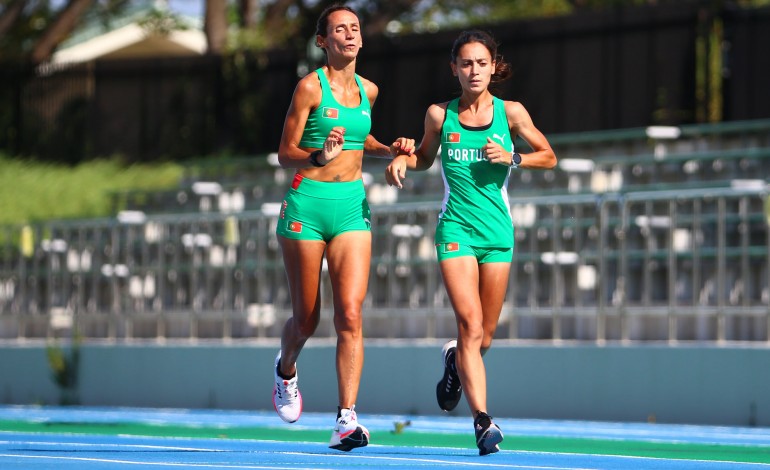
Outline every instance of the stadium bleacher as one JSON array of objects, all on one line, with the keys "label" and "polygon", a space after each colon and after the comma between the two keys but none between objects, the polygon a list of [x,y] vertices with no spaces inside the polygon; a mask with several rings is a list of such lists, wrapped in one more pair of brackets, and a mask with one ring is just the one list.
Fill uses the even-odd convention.
[{"label": "stadium bleacher", "polygon": [[[768,189],[770,170],[770,120],[622,130],[548,136],[559,158],[559,167],[546,171],[514,170],[509,192],[516,244],[508,297],[497,334],[500,338],[559,341],[770,341],[770,207]],[[275,337],[291,308],[280,251],[274,234],[277,210],[293,171],[278,167],[275,155],[191,162],[179,187],[170,191],[137,191],[112,194],[116,217],[105,220],[52,221],[23,227],[0,227],[0,338],[20,339],[72,334],[111,340],[185,338],[194,340]],[[367,336],[402,338],[444,337],[452,334],[455,320],[436,265],[432,239],[444,186],[436,165],[426,172],[410,172],[405,188],[399,191],[384,184],[385,160],[366,159],[364,179],[373,213],[373,255],[365,319]],[[323,280],[324,310],[331,309],[330,286]],[[329,314],[324,314],[320,330],[334,336]]]}]

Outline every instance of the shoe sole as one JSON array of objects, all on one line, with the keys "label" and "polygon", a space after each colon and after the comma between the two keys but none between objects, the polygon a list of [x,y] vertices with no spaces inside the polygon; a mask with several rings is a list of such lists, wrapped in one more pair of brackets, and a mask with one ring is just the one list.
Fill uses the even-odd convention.
[{"label": "shoe sole", "polygon": [[481,450],[480,448],[479,455],[482,456],[483,456],[499,452],[500,448],[496,445],[495,447],[490,450]]},{"label": "shoe sole", "polygon": [[369,437],[360,427],[349,435],[342,439],[340,443],[335,445],[328,446],[333,449],[348,452],[353,449],[367,446],[369,441]]},{"label": "shoe sole", "polygon": [[503,435],[501,430],[497,426],[493,426],[487,430],[477,442],[477,446],[479,447],[479,455],[486,455],[500,451],[498,444],[503,441]]}]

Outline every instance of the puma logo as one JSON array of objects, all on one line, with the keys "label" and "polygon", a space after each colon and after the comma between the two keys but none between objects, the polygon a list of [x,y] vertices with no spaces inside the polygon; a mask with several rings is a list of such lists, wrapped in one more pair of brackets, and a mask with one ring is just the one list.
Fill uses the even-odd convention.
[{"label": "puma logo", "polygon": [[499,140],[501,145],[505,144],[504,143],[504,139],[507,134],[508,133],[504,133],[502,136],[496,133],[494,133],[492,138],[494,139],[498,139]]}]

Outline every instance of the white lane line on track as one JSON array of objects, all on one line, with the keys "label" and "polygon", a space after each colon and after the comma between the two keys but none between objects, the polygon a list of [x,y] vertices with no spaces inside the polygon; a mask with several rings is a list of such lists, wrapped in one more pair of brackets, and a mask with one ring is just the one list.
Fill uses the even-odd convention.
[{"label": "white lane line on track", "polygon": [[215,468],[219,469],[223,468],[234,469],[269,469],[292,470],[331,470],[324,467],[312,466],[314,467],[297,467],[296,465],[280,467],[274,464],[266,465],[243,465],[221,464],[222,463],[212,464],[178,463],[164,462],[153,462],[135,461],[116,459],[104,459],[77,457],[47,456],[34,456],[19,454],[0,454],[0,457],[55,460],[62,461],[75,461],[101,463],[111,463],[131,465],[153,466],[160,467],[208,468]]},{"label": "white lane line on track", "polygon": [[515,452],[524,454],[539,455],[574,456],[580,456],[599,457],[613,459],[644,460],[667,461],[673,462],[676,466],[685,465],[689,462],[694,462],[708,464],[729,464],[739,466],[753,467],[770,468],[770,464],[764,463],[738,461],[720,460],[690,459],[686,459],[644,456],[627,455],[609,454],[597,454],[593,453],[589,454],[577,453],[555,452],[531,451],[522,450]]},{"label": "white lane line on track", "polygon": [[[358,454],[353,455],[349,454],[327,454],[331,457],[342,458],[350,458],[376,460],[386,460],[407,462],[417,464],[441,464],[459,467],[479,467],[510,468],[525,469],[548,470],[599,470],[590,468],[551,466],[521,465],[502,463],[493,463],[487,458],[480,462],[461,462],[454,460],[446,460],[417,457],[402,457],[382,456]],[[318,456],[318,454],[303,452],[280,452],[283,454],[287,454],[305,456],[309,455]]]},{"label": "white lane line on track", "polygon": [[[280,467],[274,464],[266,465],[257,465],[207,464],[156,462],[134,461],[118,459],[104,459],[77,457],[47,456],[38,455],[34,456],[19,454],[0,454],[0,457],[68,461],[75,461],[99,463],[115,463],[119,464],[164,467],[207,468],[254,469],[309,470],[330,470],[335,467],[314,466],[310,467],[299,467],[295,465]],[[356,456],[356,458],[383,460],[406,461],[416,465],[423,464],[437,464],[450,465],[456,467],[487,467],[544,470],[597,470],[573,467],[539,466],[525,465],[474,463],[418,458],[404,458],[369,456]],[[304,456],[309,455],[317,457],[317,454],[311,454],[299,452],[288,452],[291,454]],[[346,458],[350,456],[339,455]]]},{"label": "white lane line on track", "polygon": [[161,450],[184,451],[211,452],[226,452],[225,450],[221,450],[206,448],[184,447],[174,446],[166,446],[142,444],[127,444],[105,443],[62,442],[50,441],[16,441],[0,440],[0,445],[31,446],[66,447],[85,447],[108,448],[127,448],[146,449]]}]

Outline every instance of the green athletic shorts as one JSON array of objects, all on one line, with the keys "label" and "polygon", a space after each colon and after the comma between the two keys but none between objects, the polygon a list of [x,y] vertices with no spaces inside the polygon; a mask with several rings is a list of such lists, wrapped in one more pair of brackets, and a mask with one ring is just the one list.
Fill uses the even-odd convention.
[{"label": "green athletic shorts", "polygon": [[318,240],[329,241],[338,235],[351,231],[371,231],[371,214],[362,180],[347,182],[320,182],[295,174],[292,184],[283,201],[275,233],[286,238],[298,240]]},{"label": "green athletic shorts", "polygon": [[476,247],[469,245],[456,242],[450,242],[448,243],[440,243],[436,244],[437,257],[439,262],[448,259],[465,256],[471,256],[476,258],[479,264],[498,262],[512,262],[513,252],[513,247],[502,248],[494,247]]},{"label": "green athletic shorts", "polygon": [[499,237],[484,237],[475,230],[457,222],[441,219],[436,227],[435,242],[438,261],[457,257],[468,256],[476,257],[479,264],[495,262],[512,262],[514,242],[511,238],[509,246],[489,246],[501,241]]}]

